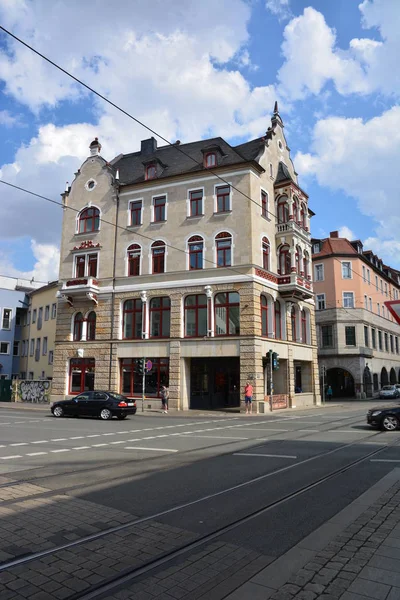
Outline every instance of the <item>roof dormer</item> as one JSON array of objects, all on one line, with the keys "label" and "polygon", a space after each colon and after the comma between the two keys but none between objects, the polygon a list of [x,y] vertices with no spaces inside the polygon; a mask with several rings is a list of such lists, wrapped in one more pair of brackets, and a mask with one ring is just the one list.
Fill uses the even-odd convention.
[{"label": "roof dormer", "polygon": [[147,160],[143,161],[144,169],[144,177],[146,181],[149,180],[156,179],[161,176],[163,172],[167,165],[164,164],[157,158],[152,157]]},{"label": "roof dormer", "polygon": [[226,155],[223,152],[221,148],[218,144],[213,144],[201,149],[203,156],[203,164],[204,168],[213,168],[219,166],[222,162]]}]

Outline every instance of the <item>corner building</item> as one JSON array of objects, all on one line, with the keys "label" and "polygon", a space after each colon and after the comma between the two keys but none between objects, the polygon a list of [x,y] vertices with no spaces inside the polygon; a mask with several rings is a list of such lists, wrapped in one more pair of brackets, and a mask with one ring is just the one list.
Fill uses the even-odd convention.
[{"label": "corner building", "polygon": [[90,145],[90,154],[63,195],[65,205],[61,246],[60,283],[53,381],[53,400],[91,389],[109,389],[140,398],[143,383],[137,367],[141,358],[151,361],[152,367],[146,376],[146,405],[159,406],[160,385],[166,384],[170,389],[170,408],[214,409],[240,406],[246,381],[253,383],[255,408],[264,411],[264,401],[270,391],[269,349],[279,354],[280,369],[272,373],[275,407],[310,405],[320,402],[310,260],[311,255],[308,198],[297,184],[297,178],[283,131],[283,124],[276,105],[266,136],[233,147],[220,137],[186,144],[158,147],[155,138],[142,141],[140,151],[115,157],[110,163],[103,159],[97,137]]}]

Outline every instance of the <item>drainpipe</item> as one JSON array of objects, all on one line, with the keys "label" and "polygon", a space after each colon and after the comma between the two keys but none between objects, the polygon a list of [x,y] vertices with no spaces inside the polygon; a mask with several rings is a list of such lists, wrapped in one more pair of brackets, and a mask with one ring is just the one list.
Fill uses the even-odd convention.
[{"label": "drainpipe", "polygon": [[115,291],[116,269],[116,257],[117,243],[118,227],[119,205],[119,170],[117,170],[115,177],[115,181],[114,185],[115,189],[116,213],[115,225],[114,244],[113,264],[112,277],[111,307],[111,321],[110,344],[109,369],[109,384],[108,386],[111,391],[112,365],[113,344],[114,334],[114,318],[115,312],[114,305]]}]

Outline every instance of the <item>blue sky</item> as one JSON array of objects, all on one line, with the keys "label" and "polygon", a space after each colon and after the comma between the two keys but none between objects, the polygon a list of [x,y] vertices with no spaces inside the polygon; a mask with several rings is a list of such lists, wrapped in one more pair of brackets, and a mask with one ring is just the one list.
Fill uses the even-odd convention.
[{"label": "blue sky", "polygon": [[[97,10],[78,0],[62,0],[50,6],[47,0],[22,0],[0,4],[0,23],[170,139],[186,141],[220,134],[234,144],[263,134],[268,126],[274,100],[278,98],[286,134],[302,187],[308,192],[313,211],[312,234],[321,238],[337,228],[345,235],[361,239],[388,263],[400,269],[400,216],[397,187],[394,179],[400,155],[399,56],[400,5],[397,0],[217,0],[153,0],[150,11],[147,0],[136,0],[134,13],[130,0],[121,0],[117,11],[105,0],[96,1]],[[0,36],[0,178],[56,199],[87,155],[87,145],[95,134],[101,139],[105,158],[135,150],[148,133],[85,91],[4,34]],[[56,278],[61,211],[51,205],[0,185],[0,274],[32,276],[42,281]]]}]

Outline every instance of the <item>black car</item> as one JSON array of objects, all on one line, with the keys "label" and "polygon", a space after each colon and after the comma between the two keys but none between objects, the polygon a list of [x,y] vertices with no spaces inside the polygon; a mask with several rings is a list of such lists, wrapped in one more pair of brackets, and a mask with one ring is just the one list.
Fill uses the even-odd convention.
[{"label": "black car", "polygon": [[52,414],[56,417],[71,416],[92,416],[99,417],[104,420],[108,420],[115,416],[121,420],[125,419],[128,415],[134,415],[137,409],[135,401],[117,393],[106,391],[89,391],[80,394],[73,398],[53,403],[51,410]]},{"label": "black car", "polygon": [[381,407],[372,409],[368,411],[367,416],[367,423],[372,426],[381,428],[387,431],[394,431],[400,429],[400,406],[394,406],[390,407]]}]

